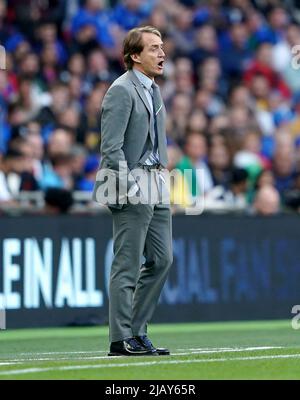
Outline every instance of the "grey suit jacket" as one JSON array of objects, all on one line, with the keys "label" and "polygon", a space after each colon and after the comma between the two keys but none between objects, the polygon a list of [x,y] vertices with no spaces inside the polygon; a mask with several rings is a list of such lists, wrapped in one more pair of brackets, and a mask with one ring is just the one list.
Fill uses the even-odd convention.
[{"label": "grey suit jacket", "polygon": [[[97,175],[93,193],[93,200],[118,208],[123,207],[116,202],[109,199],[106,203],[103,199],[104,190],[111,189],[117,184],[117,192],[122,191],[126,188],[128,193],[130,187],[136,182],[130,171],[139,165],[144,163],[152,151],[154,142],[154,120],[149,103],[145,95],[143,87],[133,71],[129,70],[116,80],[115,80],[107,92],[103,100],[101,112],[101,145],[100,149],[101,157],[101,162]],[[166,117],[166,111],[162,100],[162,106],[157,115],[158,141],[158,145],[160,160],[163,167],[167,167],[167,153],[165,123]],[[127,163],[127,167],[119,168],[119,162]],[[106,184],[106,179],[109,179],[109,185]]]}]

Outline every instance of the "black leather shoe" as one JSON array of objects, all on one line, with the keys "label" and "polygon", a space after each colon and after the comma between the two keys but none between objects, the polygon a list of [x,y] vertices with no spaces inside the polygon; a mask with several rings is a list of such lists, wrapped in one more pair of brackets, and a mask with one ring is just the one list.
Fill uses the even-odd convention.
[{"label": "black leather shoe", "polygon": [[152,351],[147,348],[146,348],[134,338],[129,338],[121,341],[113,342],[112,342],[110,346],[110,351],[107,356],[140,356],[155,355]]},{"label": "black leather shoe", "polygon": [[138,343],[142,345],[145,348],[154,353],[156,352],[159,355],[170,355],[170,351],[166,348],[155,348],[149,338],[145,335],[143,336],[138,336],[134,337]]}]

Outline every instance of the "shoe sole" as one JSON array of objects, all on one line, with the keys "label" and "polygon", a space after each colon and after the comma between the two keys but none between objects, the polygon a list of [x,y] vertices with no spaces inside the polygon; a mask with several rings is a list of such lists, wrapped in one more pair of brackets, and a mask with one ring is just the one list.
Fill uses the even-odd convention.
[{"label": "shoe sole", "polygon": [[157,354],[160,356],[166,356],[170,355],[170,352],[163,352],[157,351]]},{"label": "shoe sole", "polygon": [[108,356],[116,357],[121,356],[157,356],[158,354],[159,353],[153,352],[137,353],[125,353],[127,354],[116,352],[111,352],[107,354],[109,355]]}]

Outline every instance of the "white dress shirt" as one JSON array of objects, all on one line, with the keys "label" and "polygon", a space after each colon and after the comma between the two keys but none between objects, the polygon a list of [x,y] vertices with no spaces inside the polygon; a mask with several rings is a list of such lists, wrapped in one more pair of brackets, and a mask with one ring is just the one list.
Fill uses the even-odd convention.
[{"label": "white dress shirt", "polygon": [[[141,83],[144,90],[144,92],[149,103],[151,109],[153,114],[153,103],[151,93],[153,90],[152,88],[153,80],[141,72],[133,68],[133,71]],[[158,151],[155,153],[152,151],[149,156],[145,161],[144,164],[147,165],[153,165],[159,163],[159,156]]]}]

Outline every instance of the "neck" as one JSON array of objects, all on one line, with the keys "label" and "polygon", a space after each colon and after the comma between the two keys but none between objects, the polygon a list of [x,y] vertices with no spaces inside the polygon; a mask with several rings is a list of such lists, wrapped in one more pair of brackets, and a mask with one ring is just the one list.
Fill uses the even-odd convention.
[{"label": "neck", "polygon": [[154,81],[154,77],[153,76],[149,76],[143,69],[140,64],[136,64],[132,67],[136,70],[142,73],[150,79]]},{"label": "neck", "polygon": [[9,170],[6,166],[5,164],[2,164],[1,168],[2,172],[6,175],[8,174]]},{"label": "neck", "polygon": [[198,158],[193,158],[195,157],[188,156],[191,163],[195,166],[198,160]]}]

